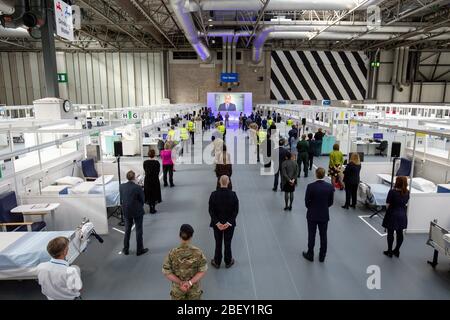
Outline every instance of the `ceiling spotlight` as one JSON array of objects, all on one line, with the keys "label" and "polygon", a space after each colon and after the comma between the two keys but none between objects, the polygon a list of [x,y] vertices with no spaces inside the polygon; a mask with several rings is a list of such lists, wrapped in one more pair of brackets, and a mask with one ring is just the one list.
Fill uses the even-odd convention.
[{"label": "ceiling spotlight", "polygon": [[212,18],[209,18],[208,21],[211,22],[213,21]]}]

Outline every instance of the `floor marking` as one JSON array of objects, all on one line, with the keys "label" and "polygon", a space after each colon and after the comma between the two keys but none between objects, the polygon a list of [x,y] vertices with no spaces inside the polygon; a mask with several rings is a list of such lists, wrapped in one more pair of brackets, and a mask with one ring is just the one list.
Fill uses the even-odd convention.
[{"label": "floor marking", "polygon": [[371,216],[369,215],[360,215],[362,216],[357,216],[365,223],[378,234],[382,237],[386,236],[388,234],[383,234],[381,233],[369,223],[364,219],[362,218],[367,218]]},{"label": "floor marking", "polygon": [[[125,234],[125,231],[118,229],[113,227],[112,229],[120,233]],[[135,229],[135,225],[133,225],[131,230],[133,231]]]},{"label": "floor marking", "polygon": [[[252,281],[252,285],[255,297],[255,299],[258,299],[256,288],[256,283],[253,270],[252,262],[250,254],[249,246],[247,236],[247,229],[245,221],[245,219],[243,219],[245,245],[246,245],[247,253],[249,261],[250,270]],[[238,195],[238,185],[236,182],[235,187],[236,192]]]},{"label": "floor marking", "polygon": [[[280,253],[282,256],[285,266],[286,267],[292,284],[297,295],[299,299],[302,299],[298,289],[296,285],[292,274],[286,259],[285,254],[284,254],[281,246],[275,231],[272,223],[267,213],[263,213],[270,226],[270,228],[275,239]],[[255,182],[255,178],[252,174],[252,178],[253,182]],[[258,202],[258,206],[261,207],[261,202]],[[260,210],[259,212],[263,211],[264,210]]]},{"label": "floor marking", "polygon": [[111,228],[114,230],[120,233],[125,234],[125,232],[121,230],[116,228]]}]

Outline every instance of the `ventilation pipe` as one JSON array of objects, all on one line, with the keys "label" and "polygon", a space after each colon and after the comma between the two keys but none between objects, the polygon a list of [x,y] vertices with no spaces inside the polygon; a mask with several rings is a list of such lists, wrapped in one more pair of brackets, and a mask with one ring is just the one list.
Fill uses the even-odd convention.
[{"label": "ventilation pipe", "polygon": [[409,60],[409,47],[405,47],[404,50],[404,55],[402,73],[401,78],[400,85],[406,86],[408,85],[407,80],[407,71]]},{"label": "ventilation pipe", "polygon": [[[281,38],[286,37],[287,39],[292,38],[299,39],[304,37],[305,32],[318,32],[327,26],[307,25],[274,25],[263,27],[257,34],[253,44],[253,49],[252,58],[254,63],[259,63],[262,57],[262,53],[264,45],[267,39],[272,38]],[[340,37],[344,39],[349,39],[353,37],[355,33],[363,33],[369,31],[368,26],[346,25],[335,25],[329,27],[326,32],[319,34],[315,39],[325,39],[330,36],[331,33],[342,33],[342,36],[335,35],[336,41]],[[388,33],[404,33],[414,31],[415,27],[403,26],[390,26],[382,27],[370,34],[366,34],[358,39],[367,40],[389,39],[389,36],[378,36],[379,34]],[[307,38],[308,38],[314,34],[308,34]]]},{"label": "ventilation pipe", "polygon": [[392,75],[391,84],[394,86],[396,86],[397,82],[398,62],[399,62],[399,48],[396,48],[394,52],[393,67],[392,71]]},{"label": "ventilation pipe", "polygon": [[23,26],[23,22],[22,18],[26,11],[26,1],[24,0],[17,0],[19,1],[15,1],[15,4],[13,14],[9,15],[3,15],[2,18],[2,25],[7,28],[18,28]]},{"label": "ventilation pipe", "polygon": [[[266,11],[285,11],[308,10],[350,10],[357,6],[361,2],[356,0],[316,0],[310,1],[288,0],[271,0],[267,6]],[[188,5],[190,11],[231,11],[229,10],[238,11],[259,11],[261,8],[261,0],[203,0],[199,1],[189,0]],[[373,0],[367,2],[361,9],[365,9],[371,5],[375,5],[381,2],[380,0]]]},{"label": "ventilation pipe", "polygon": [[398,91],[402,91],[401,86],[401,78],[403,73],[403,69],[404,55],[405,49],[404,47],[400,47],[399,50],[398,66],[397,73],[397,83],[396,83]]},{"label": "ventilation pipe", "polygon": [[0,1],[0,12],[1,12],[6,15],[12,15],[15,11],[14,0],[2,0],[4,1]]},{"label": "ventilation pipe", "polygon": [[186,37],[202,61],[207,62],[211,61],[211,55],[209,50],[204,43],[200,40],[198,35],[198,31],[195,26],[191,15],[185,6],[185,0],[170,0],[170,3],[178,22],[179,26],[183,30]]}]

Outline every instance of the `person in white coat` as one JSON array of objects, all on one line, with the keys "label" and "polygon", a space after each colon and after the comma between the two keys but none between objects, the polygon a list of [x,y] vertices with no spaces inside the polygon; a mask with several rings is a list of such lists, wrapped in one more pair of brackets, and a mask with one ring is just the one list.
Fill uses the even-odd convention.
[{"label": "person in white coat", "polygon": [[42,293],[46,296],[48,300],[76,300],[81,299],[80,291],[82,288],[82,283],[80,275],[80,270],[78,266],[70,266],[66,259],[69,249],[69,240],[65,237],[57,237],[49,242],[47,246],[47,250],[51,257],[50,261],[41,264],[37,266],[38,276],[38,281],[41,287]]}]

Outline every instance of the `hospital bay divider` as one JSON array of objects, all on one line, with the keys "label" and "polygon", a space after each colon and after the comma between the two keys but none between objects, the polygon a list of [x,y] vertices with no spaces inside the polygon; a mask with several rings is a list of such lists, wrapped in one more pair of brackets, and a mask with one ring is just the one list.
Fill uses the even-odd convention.
[{"label": "hospital bay divider", "polygon": [[[40,135],[54,135],[54,140],[39,144],[39,137],[33,147],[15,150],[13,142],[10,146],[10,152],[0,155],[0,161],[6,161],[12,163],[12,172],[0,179],[0,190],[15,190],[19,204],[46,203],[56,202],[61,204],[55,214],[56,226],[58,230],[73,230],[85,216],[92,221],[99,234],[108,234],[107,209],[104,180],[103,181],[103,194],[91,194],[45,195],[41,194],[41,189],[47,184],[51,184],[55,179],[68,175],[82,176],[78,163],[86,157],[85,147],[93,135],[101,135],[106,132],[119,128],[125,124],[135,124],[139,129],[139,137],[143,137],[144,131],[154,133],[156,132],[156,128],[165,126],[171,116],[175,116],[174,110],[181,115],[199,109],[198,105],[191,105],[187,106],[179,106],[171,110],[169,105],[162,108],[154,108],[146,113],[142,112],[144,118],[136,121],[109,119],[109,126],[97,127],[90,129],[45,129],[45,126],[34,126],[26,128],[14,128],[0,129],[0,131],[10,136],[15,132],[25,132]],[[112,162],[105,162],[102,152],[101,157],[96,165],[99,176],[106,174],[113,174],[117,180],[117,166]],[[46,161],[44,152],[50,148],[55,149],[74,142],[75,148],[66,154]],[[14,165],[16,161],[24,159],[15,157],[26,156],[37,152],[37,156],[33,157],[38,161],[23,170],[17,172]],[[137,161],[123,162],[121,176],[126,169],[132,169],[138,172],[142,172],[143,153],[138,157],[133,158]],[[155,122],[148,118],[152,115],[156,116],[154,112],[166,112],[167,116],[162,117],[161,121]],[[57,125],[68,121],[55,121],[48,124]],[[100,150],[102,150],[102,139],[98,139]],[[144,111],[145,107],[141,107],[139,111]],[[56,138],[57,134],[62,137]]]}]

